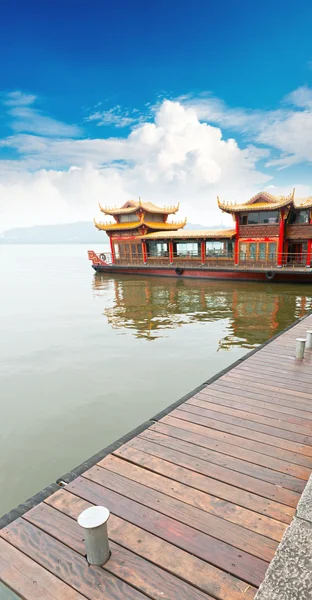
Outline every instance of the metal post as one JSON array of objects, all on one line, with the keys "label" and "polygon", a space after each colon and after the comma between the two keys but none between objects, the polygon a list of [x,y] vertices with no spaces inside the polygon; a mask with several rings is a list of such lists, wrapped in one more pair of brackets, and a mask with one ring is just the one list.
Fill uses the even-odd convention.
[{"label": "metal post", "polygon": [[306,344],[305,348],[311,350],[312,348],[312,330],[308,330],[307,333]]},{"label": "metal post", "polygon": [[92,565],[102,566],[108,561],[110,554],[107,528],[107,524],[110,514],[109,510],[107,508],[100,506],[92,506],[81,513],[78,518],[78,524],[84,529],[85,543],[88,563]]},{"label": "metal post", "polygon": [[296,341],[296,359],[302,360],[304,357],[305,350],[306,340],[305,338],[297,338]]}]

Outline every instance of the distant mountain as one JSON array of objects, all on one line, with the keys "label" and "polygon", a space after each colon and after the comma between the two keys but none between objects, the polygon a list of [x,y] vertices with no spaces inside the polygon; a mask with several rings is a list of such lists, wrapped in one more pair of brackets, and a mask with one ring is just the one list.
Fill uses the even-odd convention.
[{"label": "distant mountain", "polygon": [[108,237],[104,232],[97,230],[92,222],[78,222],[74,223],[52,225],[48,225],[20,228],[16,228],[8,230],[0,235],[0,244],[74,244],[103,243],[108,241]]},{"label": "distant mountain", "polygon": [[201,230],[205,229],[212,230],[216,230],[229,229],[230,227],[222,224],[216,225],[209,225],[211,226],[198,224],[187,223],[184,229],[197,230]]},{"label": "distant mountain", "polygon": [[[108,236],[103,232],[97,230],[92,222],[78,222],[76,223],[38,226],[23,228],[16,228],[8,230],[0,235],[0,244],[89,244],[108,243]],[[185,228],[194,230],[209,229],[226,229],[225,225],[210,226],[210,227],[198,224],[188,223]]]}]

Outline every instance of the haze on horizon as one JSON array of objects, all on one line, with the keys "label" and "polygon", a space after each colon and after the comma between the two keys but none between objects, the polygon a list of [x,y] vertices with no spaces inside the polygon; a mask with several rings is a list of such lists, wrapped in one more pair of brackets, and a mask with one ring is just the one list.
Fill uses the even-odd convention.
[{"label": "haze on horizon", "polygon": [[120,205],[130,198],[142,198],[160,205],[180,203],[180,214],[191,222],[208,224],[231,223],[231,219],[218,211],[216,196],[233,202],[245,200],[263,188],[277,195],[290,193],[294,186],[299,197],[312,195],[312,58],[310,44],[311,4],[304,0],[299,7],[286,2],[282,11],[267,0],[256,6],[244,1],[237,6],[225,0],[213,6],[203,1],[170,3],[161,0],[155,8],[137,0],[130,5],[119,0],[112,5],[93,0],[89,4],[55,1],[52,6],[19,0],[2,8],[4,26],[0,40],[2,54],[0,104],[0,232],[16,227],[84,221],[100,218],[98,205]]}]

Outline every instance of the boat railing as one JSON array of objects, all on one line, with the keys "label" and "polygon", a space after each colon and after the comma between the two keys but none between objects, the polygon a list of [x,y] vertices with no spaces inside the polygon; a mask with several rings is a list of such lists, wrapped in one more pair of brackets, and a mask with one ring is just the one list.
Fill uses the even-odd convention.
[{"label": "boat railing", "polygon": [[167,253],[161,254],[147,254],[145,263],[142,253],[135,253],[112,257],[112,253],[106,253],[96,255],[108,265],[114,264],[122,266],[141,266],[145,264],[151,266],[166,266],[173,265],[175,268],[180,267],[200,267],[223,268],[244,268],[248,269],[261,268],[268,270],[276,269],[277,267],[285,269],[306,268],[311,266],[311,258],[310,254],[306,252],[298,253],[284,253],[281,256],[276,253],[270,253],[263,257],[259,255],[240,253],[236,261],[233,253],[208,254],[204,256],[193,253],[181,254],[176,254],[170,257]]}]

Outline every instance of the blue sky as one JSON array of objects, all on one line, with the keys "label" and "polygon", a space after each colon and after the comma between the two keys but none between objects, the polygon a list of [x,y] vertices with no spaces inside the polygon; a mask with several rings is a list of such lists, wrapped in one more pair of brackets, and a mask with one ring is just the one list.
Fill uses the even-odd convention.
[{"label": "blue sky", "polygon": [[0,225],[1,230],[12,226],[93,218],[97,211],[97,202],[117,204],[131,197],[143,196],[160,204],[181,200],[181,211],[193,220],[220,222],[215,206],[217,194],[233,201],[242,199],[262,188],[278,193],[287,193],[295,185],[299,195],[312,195],[312,52],[311,41],[312,8],[310,2],[223,2],[195,1],[121,2],[57,0],[51,3],[13,1],[3,4],[0,31]]}]

